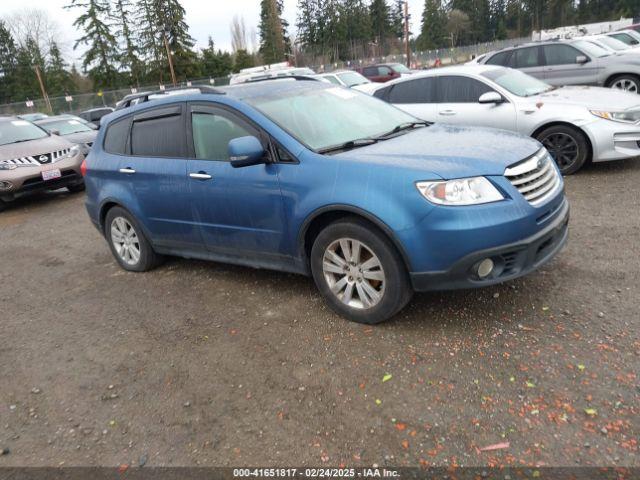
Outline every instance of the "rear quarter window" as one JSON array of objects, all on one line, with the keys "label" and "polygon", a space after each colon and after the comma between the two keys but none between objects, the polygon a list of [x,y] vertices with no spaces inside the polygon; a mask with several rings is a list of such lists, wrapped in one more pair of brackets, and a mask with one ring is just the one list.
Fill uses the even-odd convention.
[{"label": "rear quarter window", "polygon": [[128,117],[111,123],[107,128],[104,139],[103,148],[107,153],[123,155],[126,154],[126,148],[131,122],[131,117]]}]

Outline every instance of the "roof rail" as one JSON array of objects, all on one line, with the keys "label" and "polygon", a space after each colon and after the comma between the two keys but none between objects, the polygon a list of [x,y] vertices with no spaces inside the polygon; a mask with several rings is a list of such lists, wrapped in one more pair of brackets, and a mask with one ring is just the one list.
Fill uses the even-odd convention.
[{"label": "roof rail", "polygon": [[241,85],[244,83],[255,83],[259,82],[276,80],[291,79],[299,81],[316,81],[320,82],[321,80],[313,77],[309,75],[285,75],[281,76],[273,77],[250,79],[235,85]]},{"label": "roof rail", "polygon": [[120,110],[131,106],[132,102],[136,100],[135,104],[148,102],[150,96],[159,95],[166,95],[172,92],[196,90],[203,94],[214,94],[225,95],[225,92],[214,87],[208,86],[182,86],[178,87],[172,87],[161,90],[150,91],[137,94],[131,94],[124,97],[123,100],[126,98],[126,101],[120,101],[116,106],[116,110]]}]

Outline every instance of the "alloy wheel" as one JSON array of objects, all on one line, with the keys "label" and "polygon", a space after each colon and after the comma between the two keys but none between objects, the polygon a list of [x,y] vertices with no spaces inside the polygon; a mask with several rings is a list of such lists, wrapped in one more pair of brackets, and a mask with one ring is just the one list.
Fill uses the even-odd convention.
[{"label": "alloy wheel", "polygon": [[126,218],[122,217],[117,217],[113,219],[111,226],[111,239],[116,252],[122,261],[131,266],[136,265],[140,260],[141,250],[139,238],[134,228]]},{"label": "alloy wheel", "polygon": [[578,144],[575,139],[571,135],[564,133],[553,133],[541,139],[541,142],[547,149],[561,170],[566,170],[578,160],[579,150]]},{"label": "alloy wheel", "polygon": [[634,80],[627,78],[622,78],[612,83],[612,88],[618,89],[634,93],[638,93],[638,85]]},{"label": "alloy wheel", "polygon": [[355,309],[368,309],[377,305],[383,299],[386,283],[385,274],[380,260],[367,245],[357,240],[349,238],[342,238],[333,242],[326,248],[323,258],[322,266],[325,279],[332,293],[343,303]]}]

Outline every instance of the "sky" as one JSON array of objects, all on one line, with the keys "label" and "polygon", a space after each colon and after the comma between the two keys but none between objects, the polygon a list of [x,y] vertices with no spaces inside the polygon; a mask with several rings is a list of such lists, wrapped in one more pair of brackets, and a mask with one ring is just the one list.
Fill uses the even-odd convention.
[{"label": "sky", "polygon": [[[190,28],[190,33],[196,41],[196,47],[206,47],[209,35],[211,35],[217,47],[226,50],[231,50],[231,38],[229,25],[235,15],[243,17],[248,31],[257,30],[260,11],[260,0],[181,0],[186,12],[186,20]],[[27,8],[37,8],[48,12],[50,19],[58,23],[62,36],[61,43],[71,62],[79,57],[79,52],[72,49],[74,41],[80,36],[72,25],[78,14],[73,10],[66,10],[62,7],[69,4],[70,0],[22,0],[15,2],[0,0],[0,17]],[[296,11],[297,0],[284,0],[284,10],[283,15],[290,25],[289,32],[291,36],[295,35]],[[413,33],[418,31],[424,0],[409,0],[409,10],[412,18],[411,25]]]}]

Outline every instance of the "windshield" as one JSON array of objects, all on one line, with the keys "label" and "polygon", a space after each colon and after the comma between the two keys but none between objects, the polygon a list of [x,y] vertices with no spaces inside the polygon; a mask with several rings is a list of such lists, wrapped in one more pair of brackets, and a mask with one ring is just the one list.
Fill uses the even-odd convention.
[{"label": "windshield", "polygon": [[77,120],[71,119],[66,119],[64,120],[54,121],[38,124],[50,132],[53,130],[57,130],[61,136],[82,132],[88,132],[92,131],[92,129]]},{"label": "windshield", "polygon": [[38,139],[44,138],[48,136],[47,132],[35,125],[25,120],[12,120],[0,122],[0,145],[4,145]]},{"label": "windshield", "polygon": [[402,74],[405,73],[412,73],[405,65],[401,64],[397,63],[399,64],[395,64],[391,65],[391,68],[397,72]]},{"label": "windshield", "polygon": [[370,83],[370,82],[367,78],[356,72],[346,72],[337,75],[344,83],[346,86],[350,87],[361,84]]},{"label": "windshield", "polygon": [[591,56],[596,57],[605,57],[611,54],[605,49],[587,41],[583,40],[578,40],[571,43],[580,49],[585,53]]},{"label": "windshield", "polygon": [[625,30],[623,33],[628,35],[634,39],[640,41],[640,33],[637,32],[633,30]]},{"label": "windshield", "polygon": [[611,37],[603,36],[593,40],[597,43],[601,43],[615,51],[629,50],[631,48],[624,43]]},{"label": "windshield", "polygon": [[482,73],[483,76],[493,81],[513,94],[522,97],[526,97],[539,94],[553,89],[553,87],[529,75],[518,70],[506,69],[502,69],[492,70]]},{"label": "windshield", "polygon": [[399,125],[406,123],[417,122],[416,118],[380,100],[362,93],[341,88],[326,86],[329,88],[321,89],[316,88],[300,91],[288,91],[257,98],[249,98],[245,100],[259,110],[301,142],[310,148],[317,151],[341,145],[347,142],[379,136],[389,132]]}]

